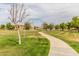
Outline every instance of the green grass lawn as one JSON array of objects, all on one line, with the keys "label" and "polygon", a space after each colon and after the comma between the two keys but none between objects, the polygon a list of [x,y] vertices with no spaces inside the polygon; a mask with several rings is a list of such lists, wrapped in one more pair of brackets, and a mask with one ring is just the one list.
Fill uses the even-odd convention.
[{"label": "green grass lawn", "polygon": [[50,31],[46,32],[48,31],[44,32],[47,33],[60,39],[64,41],[70,45],[73,49],[79,53],[79,33],[73,33],[65,31],[61,31],[55,30],[54,31]]},{"label": "green grass lawn", "polygon": [[44,56],[48,55],[49,50],[50,46],[49,48],[50,45],[48,40],[40,35],[39,33],[38,35],[38,31],[21,31],[21,35],[22,43],[20,46],[18,43],[18,39],[17,32],[15,31],[9,31],[5,30],[7,31],[3,30],[0,30],[0,55],[5,56]]}]

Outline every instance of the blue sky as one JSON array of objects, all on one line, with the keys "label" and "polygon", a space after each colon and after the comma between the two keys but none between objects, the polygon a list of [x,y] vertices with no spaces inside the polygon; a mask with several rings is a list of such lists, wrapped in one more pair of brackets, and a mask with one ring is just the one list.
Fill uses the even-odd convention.
[{"label": "blue sky", "polygon": [[[30,19],[32,20],[30,22],[34,23],[32,24],[34,25],[38,25],[38,26],[42,24],[44,22],[58,24],[64,22],[68,22],[72,20],[70,19],[74,16],[79,16],[79,4],[75,3],[68,4],[67,2],[67,4],[63,3],[48,3],[50,4],[44,3],[37,3],[35,4],[33,3],[32,3],[25,4],[25,7],[28,8],[30,14],[31,14],[28,18],[24,19],[24,23],[25,22]],[[4,24],[8,22],[10,22],[9,18],[8,20],[9,15],[8,11],[10,7],[10,4],[7,4],[3,3],[5,4],[0,4],[0,24]]]}]

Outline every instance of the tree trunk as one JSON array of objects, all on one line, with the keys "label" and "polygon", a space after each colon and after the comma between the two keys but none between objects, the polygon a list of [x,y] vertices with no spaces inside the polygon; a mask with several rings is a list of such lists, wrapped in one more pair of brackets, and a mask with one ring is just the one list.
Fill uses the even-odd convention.
[{"label": "tree trunk", "polygon": [[76,27],[76,28],[79,33],[79,27]]},{"label": "tree trunk", "polygon": [[79,33],[79,29],[78,27],[78,31]]},{"label": "tree trunk", "polygon": [[20,46],[21,44],[21,39],[20,30],[19,29],[17,30],[18,34],[18,42]]},{"label": "tree trunk", "polygon": [[24,38],[26,38],[26,30],[24,30]]}]

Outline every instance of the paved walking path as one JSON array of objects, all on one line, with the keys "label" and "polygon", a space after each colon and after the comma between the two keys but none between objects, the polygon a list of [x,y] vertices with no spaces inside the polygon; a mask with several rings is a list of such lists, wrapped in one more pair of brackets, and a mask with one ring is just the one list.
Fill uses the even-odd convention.
[{"label": "paved walking path", "polygon": [[63,41],[50,35],[46,34],[42,32],[40,32],[38,33],[45,37],[50,41],[50,47],[49,56],[78,56],[79,54],[67,44]]}]

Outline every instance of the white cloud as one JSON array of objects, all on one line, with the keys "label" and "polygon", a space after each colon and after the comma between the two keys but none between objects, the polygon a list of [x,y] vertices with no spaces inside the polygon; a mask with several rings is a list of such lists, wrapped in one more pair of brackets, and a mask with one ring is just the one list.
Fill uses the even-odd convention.
[{"label": "white cloud", "polygon": [[[29,18],[38,18],[42,19],[42,20],[50,23],[53,22],[58,23],[70,21],[73,16],[79,16],[79,4],[75,3],[77,4],[71,3],[73,4],[68,4],[62,3],[64,4],[59,3],[61,4],[57,3],[59,4],[55,3],[50,3],[48,4],[44,3],[46,4],[42,3],[43,4],[37,3],[39,4],[35,3],[37,4],[29,3],[27,4],[25,4],[28,9],[29,7],[29,11],[28,11],[31,15]],[[1,19],[3,17],[7,17],[8,16],[6,10],[7,9],[9,8],[6,6],[9,6],[5,4],[5,5],[0,4],[0,8],[3,8],[5,10],[1,10],[0,15]],[[28,19],[28,18],[27,18],[27,19]]]}]

